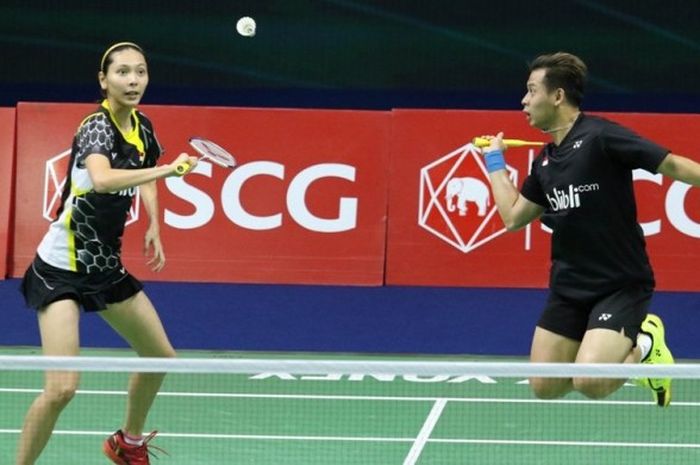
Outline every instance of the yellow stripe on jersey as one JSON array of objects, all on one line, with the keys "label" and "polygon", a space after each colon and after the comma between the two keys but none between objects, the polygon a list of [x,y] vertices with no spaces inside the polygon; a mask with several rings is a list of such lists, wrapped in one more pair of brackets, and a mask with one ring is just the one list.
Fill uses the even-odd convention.
[{"label": "yellow stripe on jersey", "polygon": [[71,195],[75,197],[85,196],[84,195],[93,191],[94,187],[92,186],[82,190],[79,190],[74,183],[71,183]]},{"label": "yellow stripe on jersey", "polygon": [[101,105],[103,108],[107,109],[111,120],[119,130],[126,141],[136,147],[142,159],[145,153],[144,144],[140,137],[139,130],[139,120],[136,111],[132,109],[131,115],[134,123],[131,131],[127,132],[123,131],[116,119],[112,111],[107,99],[104,99]]},{"label": "yellow stripe on jersey", "polygon": [[75,234],[70,225],[72,217],[72,206],[70,206],[65,213],[65,217],[64,221],[65,225],[65,230],[67,234],[68,257],[69,267],[71,271],[77,271],[76,255],[75,238]]}]

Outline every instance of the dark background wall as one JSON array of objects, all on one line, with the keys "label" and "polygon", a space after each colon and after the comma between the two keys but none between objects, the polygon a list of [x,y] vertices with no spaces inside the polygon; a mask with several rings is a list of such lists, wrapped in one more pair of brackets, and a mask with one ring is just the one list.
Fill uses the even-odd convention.
[{"label": "dark background wall", "polygon": [[[592,110],[695,112],[700,110],[700,2],[693,0],[543,0],[533,1],[415,0],[278,0],[200,1],[188,0],[152,1],[4,0],[0,3],[0,55],[4,70],[0,75],[0,105],[13,105],[18,101],[91,101],[98,98],[96,74],[102,51],[114,41],[130,40],[140,43],[149,54],[152,83],[143,103],[384,109],[398,107],[469,108],[518,108],[526,75],[526,63],[542,52],[565,50],[581,55],[590,67],[590,83],[585,108]],[[251,40],[235,34],[235,19],[248,14],[258,21],[258,35]]]}]

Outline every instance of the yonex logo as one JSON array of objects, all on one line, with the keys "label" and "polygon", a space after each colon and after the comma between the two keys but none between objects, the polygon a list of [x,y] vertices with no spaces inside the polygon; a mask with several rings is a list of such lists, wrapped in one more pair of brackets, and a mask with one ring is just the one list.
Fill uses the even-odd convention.
[{"label": "yonex logo", "polygon": [[[463,253],[467,253],[505,233],[506,229],[497,214],[497,209],[491,197],[488,176],[480,153],[472,144],[468,144],[445,155],[423,167],[420,174],[419,216],[418,224],[429,232]],[[507,165],[506,168],[512,181],[517,184],[518,171]]]},{"label": "yonex logo", "polygon": [[573,149],[577,149],[581,147],[583,140],[576,140],[573,145]]},{"label": "yonex logo", "polygon": [[599,321],[605,321],[609,320],[612,316],[612,314],[608,313],[602,313],[598,318]]}]

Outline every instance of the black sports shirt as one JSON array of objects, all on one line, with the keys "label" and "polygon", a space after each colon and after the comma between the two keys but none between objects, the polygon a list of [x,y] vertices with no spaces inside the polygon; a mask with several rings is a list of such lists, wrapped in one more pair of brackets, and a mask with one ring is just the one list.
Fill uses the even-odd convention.
[{"label": "black sports shirt", "polygon": [[37,251],[43,261],[58,268],[84,273],[98,272],[113,269],[120,265],[121,241],[127,215],[138,188],[130,188],[119,192],[105,193],[96,193],[84,162],[89,154],[98,154],[107,158],[114,169],[136,169],[155,166],[161,152],[161,148],[154,134],[151,123],[146,116],[134,109],[131,114],[133,129],[130,133],[121,133],[105,100],[98,110],[85,118],[78,129],[73,141],[68,176],[64,189],[57,219],[50,226]]},{"label": "black sports shirt", "polygon": [[546,209],[540,221],[552,229],[550,287],[552,291],[569,298],[586,299],[604,295],[613,290],[635,283],[654,286],[654,277],[647,253],[642,230],[637,221],[637,211],[633,188],[632,170],[640,168],[654,173],[670,151],[639,136],[623,126],[599,117],[581,114],[559,146],[552,143],[545,146],[533,163],[530,175],[525,179],[521,192],[524,197]]}]

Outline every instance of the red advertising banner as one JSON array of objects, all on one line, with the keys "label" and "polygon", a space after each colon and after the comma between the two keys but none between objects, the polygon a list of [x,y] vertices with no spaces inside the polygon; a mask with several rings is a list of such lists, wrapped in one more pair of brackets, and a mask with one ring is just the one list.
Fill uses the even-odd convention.
[{"label": "red advertising banner", "polygon": [[15,137],[15,108],[0,108],[0,279],[5,279],[7,274],[8,254],[8,250],[10,238],[10,229],[11,207],[13,188],[12,178],[13,172]]},{"label": "red advertising banner", "polygon": [[[390,176],[388,242],[386,284],[406,285],[478,286],[495,287],[546,287],[548,282],[550,233],[537,221],[520,231],[507,233],[494,205],[487,175],[479,154],[469,142],[476,136],[504,131],[507,137],[549,142],[546,135],[530,127],[520,111],[440,111],[400,110],[393,112],[393,131]],[[640,224],[644,230],[659,290],[700,290],[700,282],[697,278],[697,264],[700,258],[700,189],[637,169],[634,174]],[[599,114],[620,123],[668,148],[674,153],[700,160],[700,141],[695,136],[700,130],[700,115],[636,114]],[[510,148],[505,156],[511,178],[521,185],[539,148]]]},{"label": "red advertising banner", "polygon": [[[378,285],[383,284],[387,197],[386,180],[391,115],[387,112],[152,106],[145,105],[141,108],[153,122],[160,142],[167,151],[162,160],[166,163],[183,151],[195,154],[187,142],[191,136],[204,136],[232,152],[239,165],[232,171],[201,160],[194,172],[182,178],[169,178],[159,184],[159,198],[162,216],[161,233],[167,259],[166,268],[157,275],[146,268],[141,246],[147,223],[142,206],[135,202],[126,228],[122,258],[127,268],[142,279],[210,282],[291,283]],[[23,273],[56,210],[66,172],[71,141],[78,124],[96,105],[21,103],[18,108],[16,229],[14,259],[10,272],[16,277]]]}]

